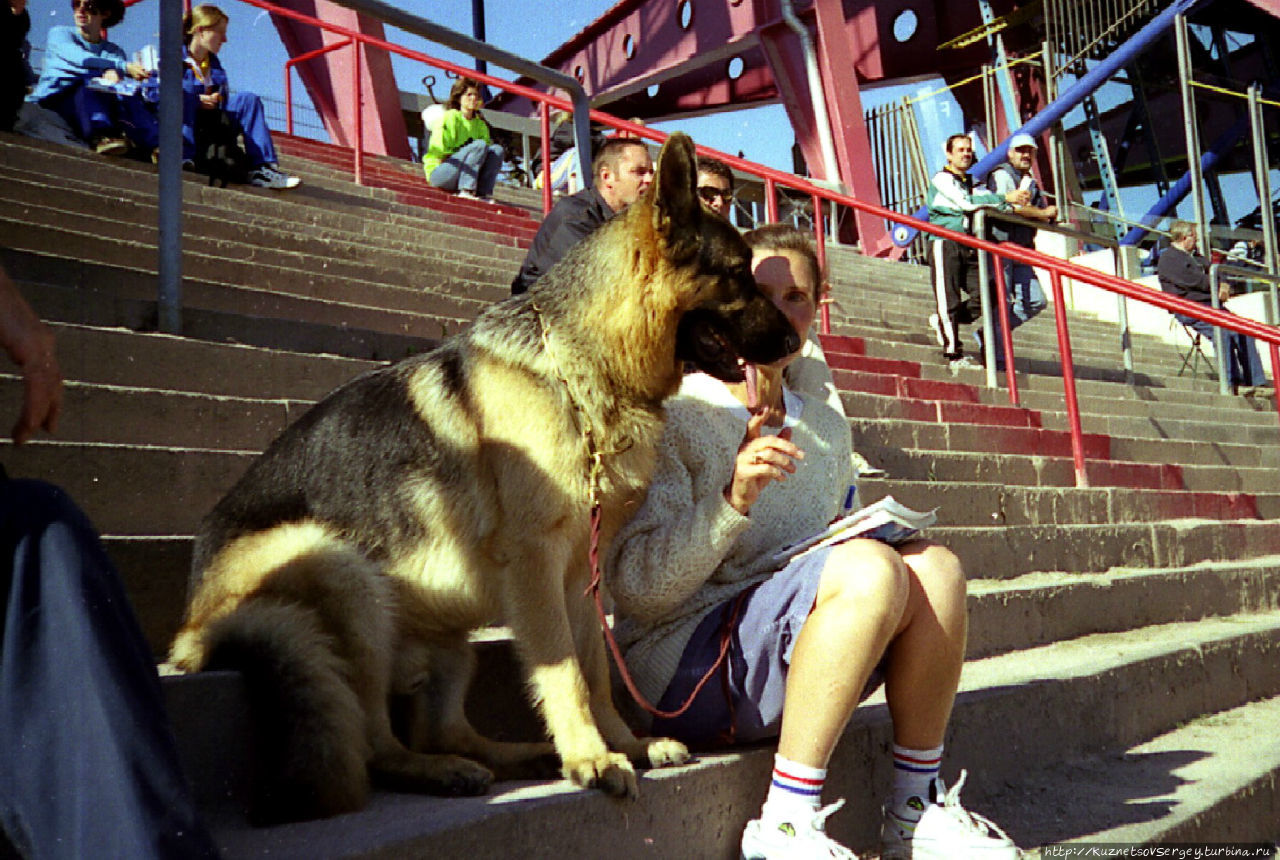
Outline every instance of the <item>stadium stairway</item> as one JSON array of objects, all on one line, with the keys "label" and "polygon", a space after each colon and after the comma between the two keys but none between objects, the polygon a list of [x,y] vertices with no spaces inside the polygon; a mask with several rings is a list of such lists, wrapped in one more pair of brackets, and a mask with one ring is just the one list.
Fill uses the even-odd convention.
[{"label": "stadium stairway", "polygon": [[[1280,839],[1280,541],[1280,430],[1270,398],[1222,397],[1211,380],[1177,377],[1177,350],[1157,339],[1135,337],[1136,382],[1123,381],[1114,326],[1071,313],[1092,488],[1075,488],[1051,318],[1047,314],[1016,332],[1022,408],[984,387],[978,370],[952,377],[923,323],[929,296],[924,271],[832,248],[835,336],[824,340],[858,448],[889,475],[860,483],[864,502],[888,493],[915,507],[940,507],[934,537],[957,550],[971,576],[969,658],[948,739],[947,778],[968,767],[964,803],[996,820],[1024,847],[1066,842],[1259,841]],[[184,334],[155,333],[155,172],[151,167],[0,135],[0,259],[56,333],[68,391],[59,433],[19,448],[0,442],[0,461],[12,475],[42,477],[66,487],[102,531],[154,649],[161,656],[181,614],[192,534],[200,518],[274,435],[335,385],[380,362],[429,347],[506,293],[533,224],[521,209],[439,199],[405,166],[374,159],[373,188],[352,185],[338,150],[286,139],[283,166],[305,182],[287,194],[184,182]],[[500,782],[486,798],[450,799],[379,793],[365,811],[328,820],[259,830],[245,824],[242,805],[251,771],[242,690],[232,674],[165,678],[165,688],[190,774],[228,857],[733,857],[740,829],[759,807],[772,759],[768,746],[701,756],[688,766],[645,774],[637,803],[619,802],[557,782]],[[888,712],[879,693],[857,712],[833,760],[829,796],[849,799],[828,828],[857,849],[873,851],[890,770]],[[478,725],[498,736],[536,733],[501,629],[478,635],[483,664],[470,703]],[[21,380],[4,368],[1,402],[17,403]]]}]

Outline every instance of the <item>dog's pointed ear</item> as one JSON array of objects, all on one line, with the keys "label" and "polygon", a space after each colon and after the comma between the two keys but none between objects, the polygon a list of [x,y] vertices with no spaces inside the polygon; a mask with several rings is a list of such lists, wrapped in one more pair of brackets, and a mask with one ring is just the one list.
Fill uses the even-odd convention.
[{"label": "dog's pointed ear", "polygon": [[678,254],[695,249],[697,244],[697,225],[702,216],[702,208],[696,192],[697,168],[696,152],[691,137],[681,132],[675,132],[670,135],[659,154],[654,183],[653,212],[654,229],[667,242],[673,253]]}]

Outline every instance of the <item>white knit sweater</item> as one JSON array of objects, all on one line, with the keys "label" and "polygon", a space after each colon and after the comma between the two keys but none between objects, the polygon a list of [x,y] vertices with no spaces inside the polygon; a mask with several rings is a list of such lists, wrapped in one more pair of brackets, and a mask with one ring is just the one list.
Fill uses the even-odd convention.
[{"label": "white knit sweater", "polygon": [[828,401],[830,375],[823,362],[820,373],[805,376],[807,392],[784,391],[792,440],[806,455],[786,481],[768,484],[747,517],[740,514],[723,498],[747,424],[748,413],[721,382],[700,373],[687,377],[679,393],[666,403],[667,421],[652,482],[643,505],[613,540],[606,563],[608,584],[616,605],[616,633],[637,686],[645,697],[656,704],[674,675],[684,649],[697,626],[712,609],[775,572],[767,559],[777,550],[822,529],[838,513],[852,479],[850,429],[842,411]]}]

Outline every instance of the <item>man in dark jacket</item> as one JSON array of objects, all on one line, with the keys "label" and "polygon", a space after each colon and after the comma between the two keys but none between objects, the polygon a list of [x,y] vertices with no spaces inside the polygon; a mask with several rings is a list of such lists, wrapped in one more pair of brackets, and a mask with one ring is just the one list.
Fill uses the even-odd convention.
[{"label": "man in dark jacket", "polygon": [[[1207,306],[1212,305],[1208,273],[1203,258],[1196,254],[1197,234],[1194,225],[1184,221],[1176,221],[1170,226],[1171,244],[1160,256],[1157,266],[1157,275],[1162,291]],[[1239,393],[1249,394],[1256,393],[1256,389],[1268,385],[1259,355],[1253,339],[1234,331],[1225,331],[1230,381]],[[1175,313],[1177,321],[1212,339],[1214,327],[1210,323]],[[1230,295],[1230,288],[1224,281],[1220,286],[1219,300],[1224,303]]]},{"label": "man in dark jacket", "polygon": [[545,218],[512,285],[512,294],[523,294],[574,245],[605,221],[640,197],[652,182],[654,172],[653,163],[647,146],[642,140],[631,138],[615,138],[604,142],[593,164],[594,187],[562,198]]}]

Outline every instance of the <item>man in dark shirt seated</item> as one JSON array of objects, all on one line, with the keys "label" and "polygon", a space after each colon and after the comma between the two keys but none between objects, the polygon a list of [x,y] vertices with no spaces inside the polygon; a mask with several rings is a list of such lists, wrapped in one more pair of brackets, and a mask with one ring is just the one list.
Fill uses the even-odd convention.
[{"label": "man in dark shirt seated", "polygon": [[653,163],[645,141],[634,138],[613,138],[603,144],[593,163],[594,183],[592,187],[562,198],[545,218],[512,285],[512,294],[523,294],[574,245],[605,221],[640,197],[651,184],[654,173]]},{"label": "man in dark shirt seated", "polygon": [[[1164,292],[1207,306],[1212,305],[1208,272],[1204,260],[1196,252],[1198,238],[1194,224],[1176,220],[1170,227],[1171,245],[1160,256],[1157,266],[1157,274],[1161,288]],[[1248,336],[1232,331],[1224,331],[1231,383],[1240,394],[1261,393],[1257,390],[1271,385],[1267,380],[1254,340]],[[1210,323],[1175,313],[1177,321],[1212,339],[1214,327]],[[1224,282],[1220,285],[1219,300],[1224,303],[1230,296],[1230,286]]]}]

